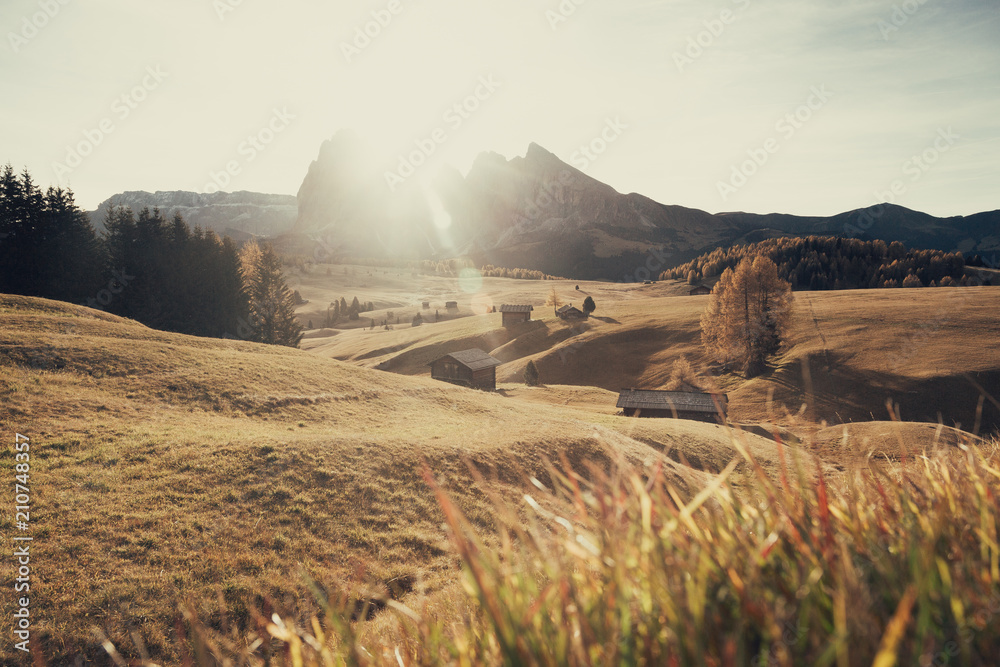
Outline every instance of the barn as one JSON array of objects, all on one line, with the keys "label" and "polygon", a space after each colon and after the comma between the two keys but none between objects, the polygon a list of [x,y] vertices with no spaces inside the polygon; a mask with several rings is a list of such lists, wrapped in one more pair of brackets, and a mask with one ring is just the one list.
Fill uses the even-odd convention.
[{"label": "barn", "polygon": [[712,289],[704,285],[699,285],[693,286],[690,291],[690,295],[707,295],[712,293]]},{"label": "barn", "polygon": [[560,318],[564,320],[572,320],[587,319],[587,314],[581,310],[571,305],[566,305],[556,309],[555,314]]},{"label": "barn", "polygon": [[509,326],[530,321],[533,308],[531,305],[514,305],[504,304],[500,306],[499,312],[502,314],[502,326]]},{"label": "barn", "polygon": [[432,378],[454,384],[490,391],[496,391],[496,367],[503,363],[479,349],[470,349],[445,355],[430,364]]},{"label": "barn", "polygon": [[712,422],[725,421],[728,408],[728,398],[726,394],[715,394],[699,392],[631,389],[622,389],[616,407],[623,409],[625,416],[649,418],[673,418]]}]

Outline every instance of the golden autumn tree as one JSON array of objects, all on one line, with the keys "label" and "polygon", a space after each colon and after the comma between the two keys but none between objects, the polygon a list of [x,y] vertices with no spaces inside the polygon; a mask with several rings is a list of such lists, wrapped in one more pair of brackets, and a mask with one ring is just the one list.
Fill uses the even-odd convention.
[{"label": "golden autumn tree", "polygon": [[789,283],[780,279],[774,262],[763,256],[744,258],[735,270],[728,268],[723,272],[710,297],[708,307],[701,316],[702,341],[710,354],[718,361],[725,364],[736,364],[748,378],[757,375],[764,371],[766,358],[779,349],[791,311],[792,295]]}]

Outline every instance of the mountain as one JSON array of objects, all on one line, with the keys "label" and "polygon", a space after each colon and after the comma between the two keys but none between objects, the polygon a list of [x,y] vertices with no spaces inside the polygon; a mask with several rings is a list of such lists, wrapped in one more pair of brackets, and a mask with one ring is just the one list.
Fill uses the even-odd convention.
[{"label": "mountain", "polygon": [[221,192],[206,194],[183,191],[159,191],[152,193],[141,191],[128,191],[111,197],[100,204],[97,210],[89,213],[92,224],[99,231],[103,230],[103,222],[109,207],[120,205],[128,206],[137,212],[143,208],[159,208],[166,218],[171,219],[175,213],[180,213],[191,227],[197,226],[239,239],[250,235],[263,236],[276,236],[290,230],[295,221],[298,209],[295,197],[288,195],[277,195],[240,191],[231,193]]},{"label": "mountain", "polygon": [[[426,196],[413,184],[407,184],[395,191],[390,191],[381,173],[367,162],[367,150],[357,135],[348,131],[342,131],[323,143],[317,160],[312,163],[297,195],[298,214],[293,233],[279,242],[279,248],[306,247],[317,238],[323,238],[325,252],[340,252],[366,256],[385,256],[419,258],[440,254],[433,241],[433,214]],[[452,247],[447,254],[452,257],[459,251]]]},{"label": "mountain", "polygon": [[[313,162],[298,194],[299,214],[294,231],[299,237],[322,236],[328,244],[346,252],[376,256],[443,257],[468,254],[482,263],[540,269],[546,272],[580,278],[604,278],[646,265],[650,248],[657,248],[649,272],[666,268],[668,260],[739,235],[735,224],[695,209],[659,204],[638,194],[623,195],[565,163],[535,143],[530,145],[526,155],[509,160],[493,152],[480,155],[465,178],[454,169],[444,169],[435,179],[430,193],[408,182],[391,193],[381,173],[364,167],[364,150],[357,136],[343,131],[322,145],[319,158]],[[293,239],[282,240],[287,247]]]},{"label": "mountain", "polygon": [[427,191],[411,181],[389,187],[383,173],[366,162],[367,150],[358,135],[343,131],[322,145],[318,159],[313,162],[298,194],[299,213],[293,234],[282,240],[286,247],[309,248],[321,237],[323,247],[354,255],[441,259],[465,254],[481,264],[527,268],[577,279],[643,280],[713,249],[780,236],[831,235],[904,242],[908,247],[986,253],[1000,249],[1000,210],[963,217],[940,218],[888,204],[827,217],[732,212],[715,214],[680,206],[662,204],[636,193],[624,194],[574,168],[537,144],[530,144],[525,155],[508,159],[496,153],[481,153],[465,176],[450,167],[440,171]]},{"label": "mountain", "polygon": [[768,237],[767,230],[775,230],[781,235],[833,235],[871,240],[898,241],[912,248],[958,251],[968,254],[990,255],[1000,251],[1000,210],[972,215],[940,218],[892,204],[882,204],[829,217],[807,217],[778,214],[723,213],[718,215],[749,231],[745,234],[759,238],[740,239],[740,242],[762,240]]}]

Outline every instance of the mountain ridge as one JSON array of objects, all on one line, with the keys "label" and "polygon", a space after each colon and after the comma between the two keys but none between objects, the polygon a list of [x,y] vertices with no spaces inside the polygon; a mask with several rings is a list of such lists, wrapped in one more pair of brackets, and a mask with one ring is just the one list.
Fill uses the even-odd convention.
[{"label": "mountain ridge", "polygon": [[270,194],[246,191],[202,193],[181,190],[148,192],[139,190],[122,192],[108,198],[99,204],[96,210],[87,213],[95,230],[101,231],[106,213],[113,206],[123,205],[138,211],[144,208],[159,208],[166,218],[171,218],[179,212],[190,225],[240,238],[252,236],[277,236],[289,230],[294,222],[298,212],[296,198],[291,195]]}]

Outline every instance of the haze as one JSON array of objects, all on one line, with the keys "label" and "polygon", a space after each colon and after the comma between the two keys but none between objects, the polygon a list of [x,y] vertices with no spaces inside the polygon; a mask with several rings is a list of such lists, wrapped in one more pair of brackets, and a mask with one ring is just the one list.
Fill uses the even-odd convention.
[{"label": "haze", "polygon": [[[622,129],[601,154],[585,159],[586,172],[624,192],[639,192],[662,202],[704,209],[827,215],[872,204],[898,179],[906,184],[896,203],[944,217],[1000,208],[1000,47],[996,3],[968,0],[853,1],[727,0],[716,2],[628,0],[470,2],[466,0],[407,0],[340,3],[207,0],[188,2],[105,0],[9,0],[0,7],[3,118],[0,159],[30,170],[41,185],[70,185],[85,209],[122,190],[210,190],[229,163],[238,165],[222,189],[295,194],[321,143],[342,128],[353,128],[373,148],[372,163],[384,172],[440,127],[446,136],[420,171],[425,180],[444,162],[465,171],[482,150],[520,156],[533,141],[581,168],[580,147],[599,139],[610,121]],[[444,115],[479,90],[481,96],[457,126]],[[67,173],[70,147],[95,144]],[[384,23],[366,46],[357,33],[378,18]],[[745,183],[727,192],[735,168],[744,170]]]}]

